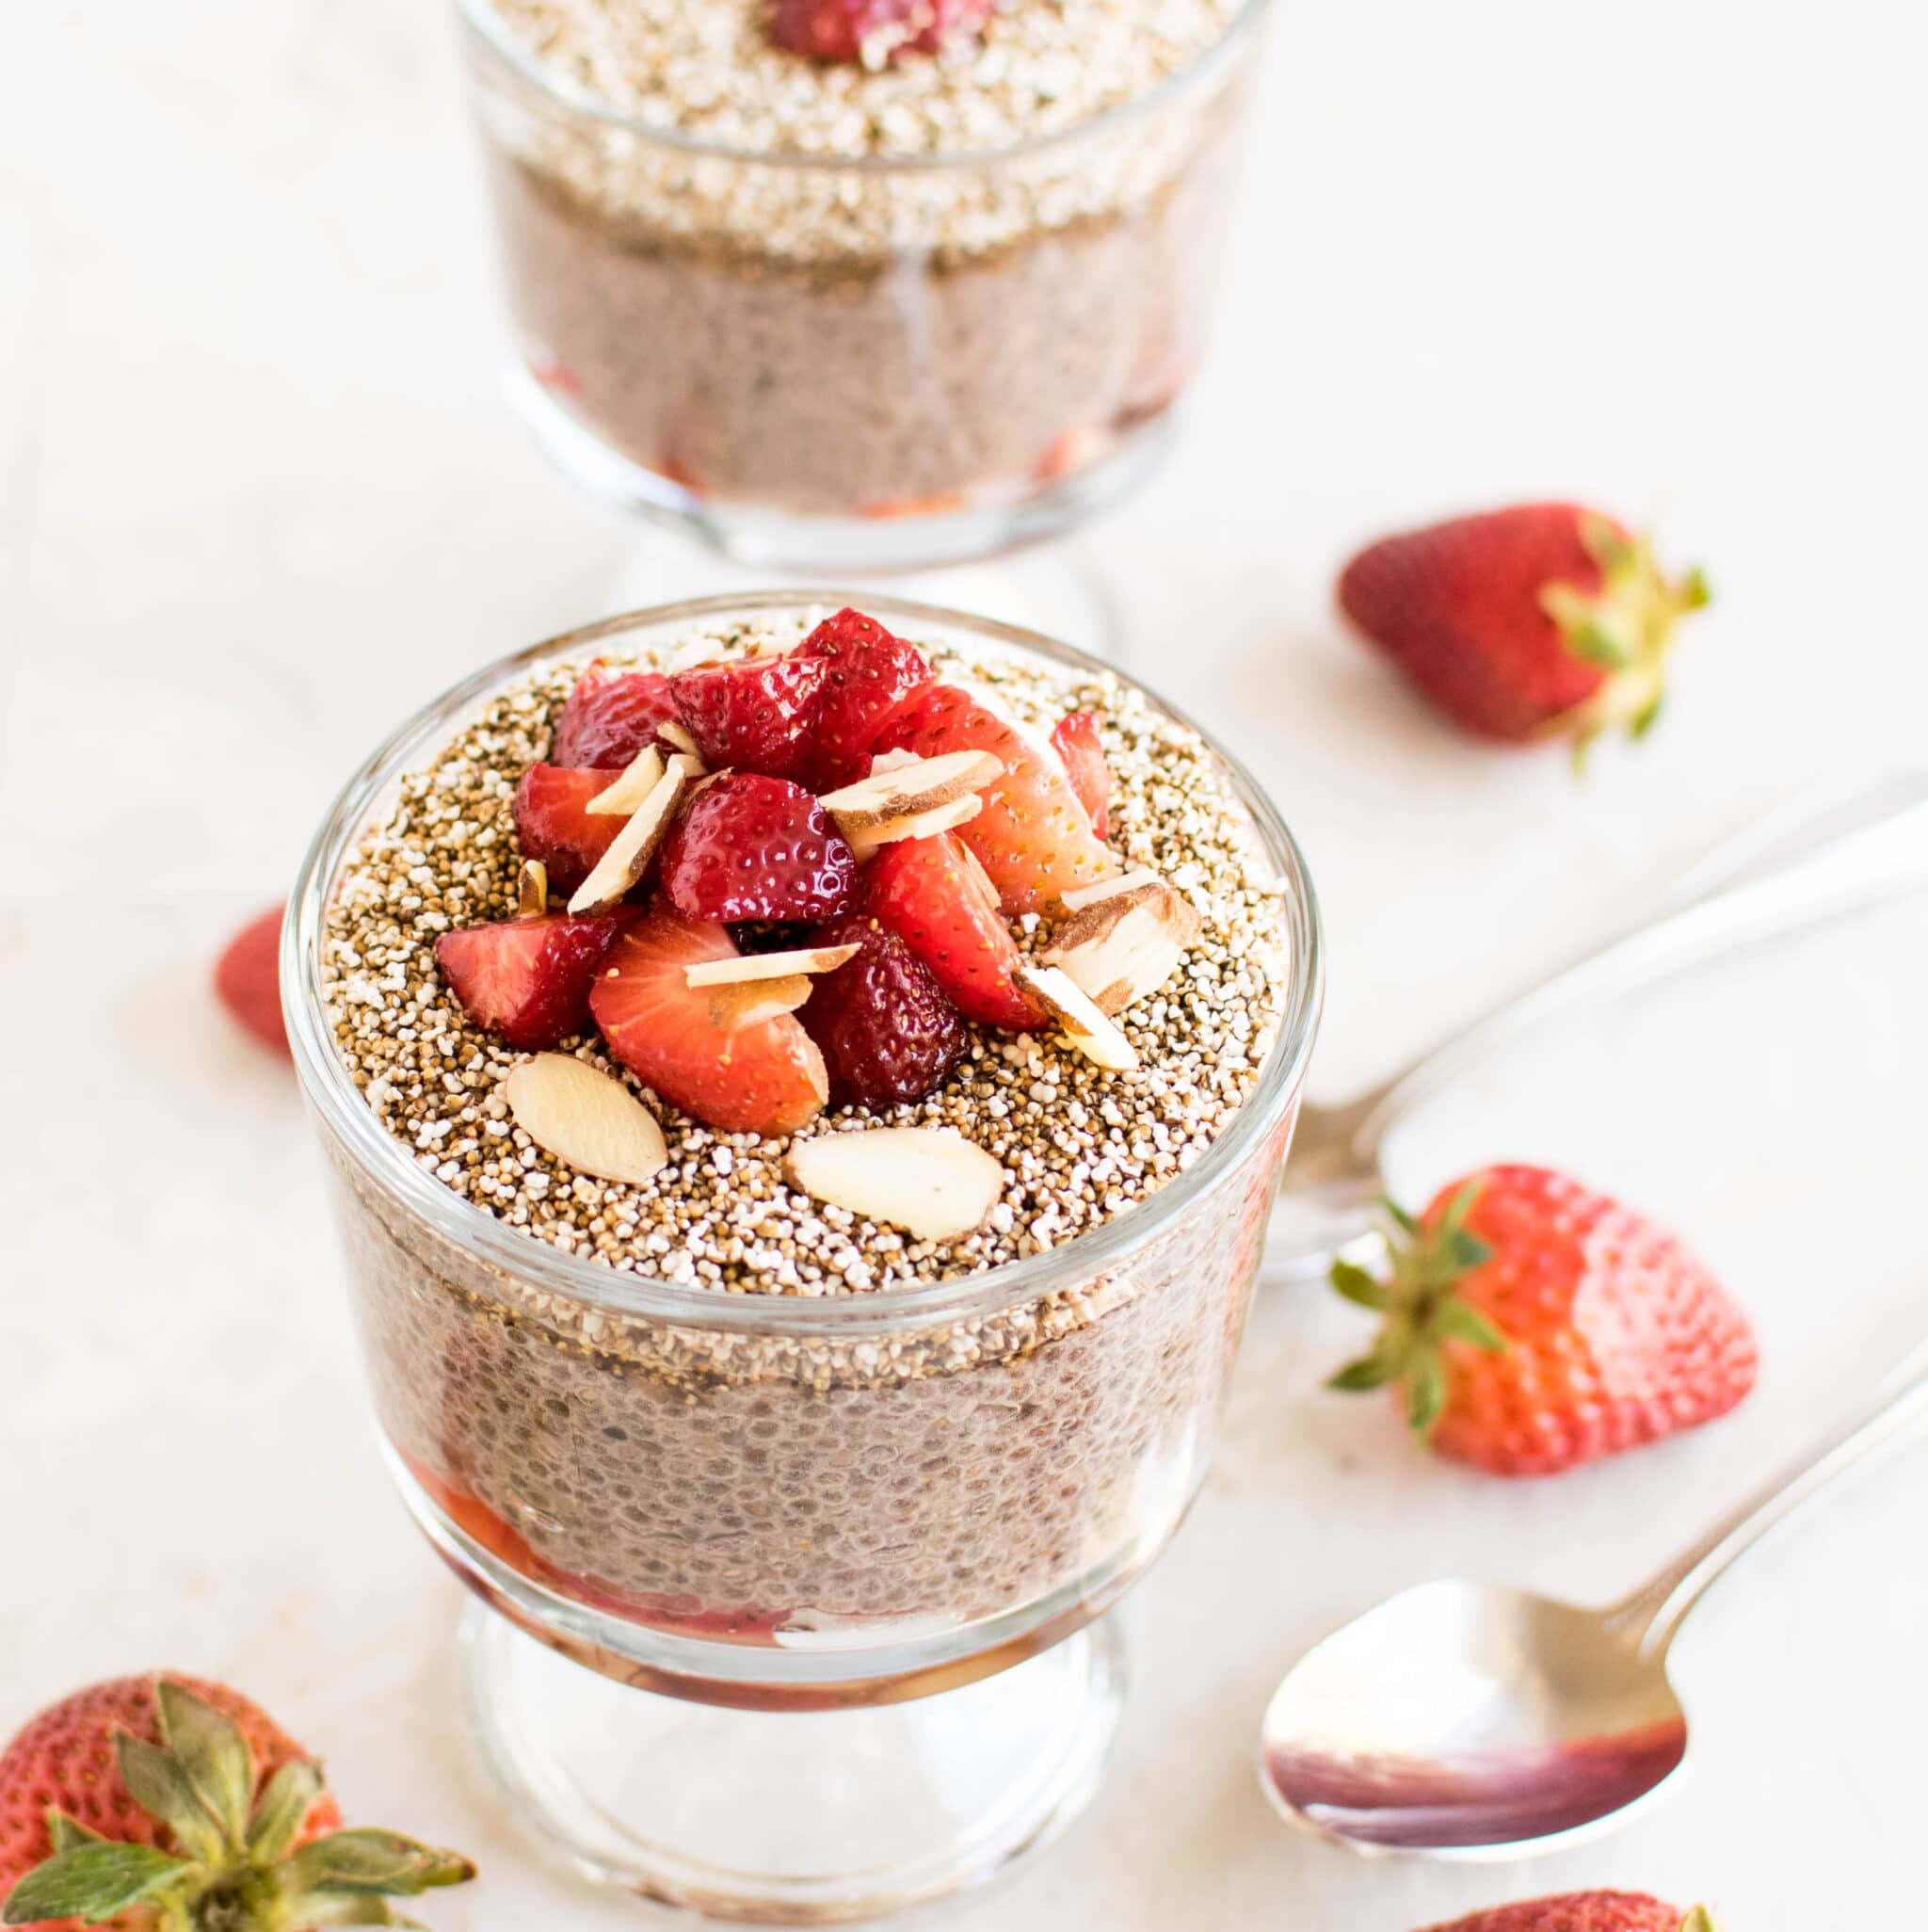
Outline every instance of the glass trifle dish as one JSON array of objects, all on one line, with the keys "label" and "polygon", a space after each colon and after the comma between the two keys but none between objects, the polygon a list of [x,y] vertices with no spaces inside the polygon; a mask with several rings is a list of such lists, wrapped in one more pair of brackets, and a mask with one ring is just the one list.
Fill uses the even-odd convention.
[{"label": "glass trifle dish", "polygon": [[401,727],[348,783],[308,857],[284,940],[283,986],[298,1069],[325,1150],[380,1424],[395,1479],[433,1545],[474,1592],[463,1646],[470,1713],[484,1760],[544,1843],[586,1871],[656,1898],[763,1921],[825,1923],[897,1908],[989,1873],[1046,1836],[1095,1790],[1120,1705],[1120,1652],[1101,1615],[1172,1537],[1209,1458],[1321,1002],[1316,910],[1298,853],[1272,807],[1227,756],[1150,694],[1060,644],[984,620],[887,599],[832,611],[786,592],[688,603],[602,622],[490,666]]},{"label": "glass trifle dish", "polygon": [[517,394],[554,454],[599,492],[680,521],[748,561],[860,571],[970,558],[1060,527],[1144,473],[1199,357],[1218,271],[1263,0],[460,0],[517,345]]}]

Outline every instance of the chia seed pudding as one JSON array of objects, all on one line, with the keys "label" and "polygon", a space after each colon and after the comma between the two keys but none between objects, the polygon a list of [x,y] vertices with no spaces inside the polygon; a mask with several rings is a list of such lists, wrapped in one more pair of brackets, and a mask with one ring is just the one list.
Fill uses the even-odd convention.
[{"label": "chia seed pudding", "polygon": [[[727,1643],[848,1646],[1005,1617],[1029,1605],[1106,1600],[1164,1543],[1202,1477],[1293,1118],[1291,1090],[1269,1103],[1264,1129],[1176,1215],[1159,1216],[1157,1199],[1229,1129],[1279,1050],[1308,913],[1223,764],[1197,734],[1117,676],[996,647],[966,631],[942,642],[912,634],[940,681],[967,681],[1032,729],[1070,709],[1096,716],[1112,774],[1109,845],[1118,867],[1155,869],[1197,911],[1197,935],[1172,978],[1117,1019],[1137,1055],[1136,1070],[1108,1072],[1050,1032],[1001,1036],[974,1026],[956,1069],[925,1099],[866,1112],[832,1105],[795,1136],[716,1133],[645,1088],[593,1030],[559,1047],[625,1085],[662,1122],[667,1162],[644,1183],[601,1181],[547,1152],[511,1116],[502,1084],[526,1057],[472,1022],[435,963],[439,937],[514,913],[520,870],[509,802],[525,769],[542,759],[584,658],[551,655],[501,684],[394,781],[340,857],[318,927],[317,990],[330,1051],[381,1131],[462,1210],[425,1216],[339,1131],[325,1131],[382,1427],[445,1528],[546,1591],[646,1632]],[[981,1225],[956,1238],[926,1239],[798,1191],[785,1160],[798,1140],[882,1125],[953,1129],[997,1160],[1004,1189]],[[811,620],[787,611],[643,646],[637,667],[785,649]],[[1025,1263],[1009,1296],[924,1316],[933,1291]],[[526,1264],[509,1266],[461,1232],[467,1211],[527,1240]],[[694,1290],[674,1318],[623,1305],[625,1280]],[[608,1271],[606,1298],[555,1285],[556,1256]],[[1012,928],[1025,953],[1046,949],[1057,921],[1029,914]],[[1143,1222],[1087,1269],[1072,1245]]]},{"label": "chia seed pudding", "polygon": [[1198,361],[1235,176],[1252,25],[1264,0],[1015,0],[937,50],[868,65],[813,61],[772,42],[767,0],[469,0],[470,41],[511,308],[524,361],[555,411],[627,462],[641,498],[696,511],[876,521],[1021,508],[1062,493],[1164,416]]}]

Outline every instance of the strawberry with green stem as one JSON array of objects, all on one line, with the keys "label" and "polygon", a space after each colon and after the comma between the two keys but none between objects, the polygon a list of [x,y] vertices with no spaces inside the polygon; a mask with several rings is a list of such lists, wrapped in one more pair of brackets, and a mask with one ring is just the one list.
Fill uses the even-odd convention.
[{"label": "strawberry with green stem", "polygon": [[329,1926],[409,1925],[388,1900],[465,1881],[475,1872],[468,1860],[385,1830],[340,1828],[340,1813],[326,1793],[321,1768],[249,1701],[219,1686],[169,1675],[96,1684],[41,1714],[0,1755],[0,1924],[60,1932],[72,1925],[110,1924],[126,1932],[304,1932]]},{"label": "strawberry with green stem", "polygon": [[1437,1452],[1504,1476],[1551,1474],[1718,1418],[1750,1392],[1758,1370],[1758,1346],[1746,1317],[1709,1271],[1674,1238],[1616,1201],[1547,1168],[1517,1165],[1493,1167],[1445,1188],[1418,1220],[1387,1203],[1389,1266],[1378,1276],[1341,1261],[1331,1275],[1339,1293],[1384,1317],[1373,1348],[1331,1378],[1339,1390],[1394,1390],[1415,1434]]}]

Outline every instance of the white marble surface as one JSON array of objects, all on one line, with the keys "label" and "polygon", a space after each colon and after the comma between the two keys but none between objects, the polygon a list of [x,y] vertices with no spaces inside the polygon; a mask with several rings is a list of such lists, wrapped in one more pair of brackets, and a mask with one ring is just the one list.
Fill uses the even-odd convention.
[{"label": "white marble surface", "polygon": [[[74,1682],[161,1664],[230,1677],[325,1747],[349,1809],[474,1849],[485,1880],[433,1904],[442,1932],[615,1927],[649,1917],[547,1876],[464,1765],[450,1690],[455,1587],[414,1538],[378,1469],[302,1120],[285,1070],[229,1029],[203,990],[208,958],[237,919],[278,894],[333,785],[378,730],[478,658],[590,614],[636,534],[549,472],[496,402],[487,250],[445,20],[432,0],[83,0],[10,16],[0,68],[0,810],[11,845],[0,879],[0,1732]],[[1525,0],[1359,0],[1282,12],[1225,327],[1179,461],[1091,539],[1136,614],[1141,664],[1256,762],[1309,845],[1330,921],[1332,993],[1314,1088],[1338,1095],[1656,892],[1675,864],[1805,777],[1917,755],[1928,683],[1917,584],[1928,471],[1921,185],[1928,177],[1928,15],[1876,0],[1815,10],[1629,0],[1611,14]],[[1317,1393],[1355,1321],[1310,1297],[1274,1300],[1256,1318],[1220,1465],[1177,1548],[1128,1607],[1138,1688],[1116,1777],[1076,1832],[1007,1886],[942,1915],[957,1928],[1405,1927],[1525,1892],[1612,1881],[1716,1900],[1735,1932],[1917,1920],[1928,1452],[1853,1481],[1710,1602],[1679,1663],[1697,1740],[1688,1787],[1618,1840],[1521,1871],[1363,1864],[1275,1826],[1250,1777],[1250,1731],[1274,1672],[1318,1632],[1402,1581],[1469,1567],[1588,1596],[1618,1588],[1775,1463],[1921,1328],[1925,904],[1917,902],[1538,1042],[1459,1088],[1403,1152],[1415,1189],[1483,1156],[1568,1161],[1680,1226],[1751,1303],[1767,1349],[1759,1394],[1720,1429],[1542,1488],[1502,1488],[1417,1459],[1384,1411]],[[1325,604],[1332,567],[1355,538],[1420,512],[1553,488],[1663,516],[1675,548],[1710,563],[1720,602],[1682,652],[1672,716],[1637,758],[1609,751],[1577,788],[1557,758],[1488,756],[1442,734],[1334,630]]]}]

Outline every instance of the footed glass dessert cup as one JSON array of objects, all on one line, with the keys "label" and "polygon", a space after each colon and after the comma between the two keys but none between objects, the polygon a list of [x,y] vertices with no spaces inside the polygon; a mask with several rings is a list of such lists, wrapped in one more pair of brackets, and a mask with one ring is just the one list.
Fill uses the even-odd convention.
[{"label": "footed glass dessert cup", "polygon": [[[1142,478],[1158,461],[1174,407],[1200,361],[1237,182],[1241,141],[1267,0],[1247,0],[1213,43],[1149,89],[1050,134],[956,152],[848,153],[703,139],[619,109],[518,40],[490,0],[459,0],[514,336],[512,393],[554,457],[597,493],[681,526],[749,564],[858,575],[964,561],[1064,530]],[[798,62],[797,89],[815,87],[812,63]]]},{"label": "footed glass dessert cup", "polygon": [[[1210,1458],[1321,1006],[1322,972],[1315,904],[1298,850],[1272,805],[1234,764],[1206,746],[1277,902],[1290,974],[1275,1036],[1246,1098],[1208,1146],[1148,1199],[1060,1245],[1002,1265],[914,1286],[811,1296],[738,1292],[621,1272],[554,1247],[470,1203],[378,1119],[338,1049],[322,976],[327,915],[352,853],[401,785],[507,685],[545,666],[616,654],[799,604],[795,593],[697,602],[608,620],[489,666],[400,727],[350,779],[307,856],[284,937],[283,987],[297,1064],[323,1150],[393,1476],[434,1549],[474,1591],[462,1651],[475,1747],[523,1821],[554,1856],[606,1882],[716,1915],[777,1923],[829,1924],[901,1908],[990,1875],[1069,1819],[1098,1786],[1121,1707],[1123,1666],[1104,1613],[1165,1546],[1197,1490]],[[1094,662],[1031,633],[924,606],[867,599],[875,617],[917,640],[1097,673]]]}]

